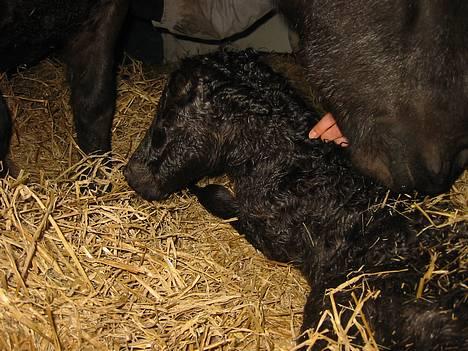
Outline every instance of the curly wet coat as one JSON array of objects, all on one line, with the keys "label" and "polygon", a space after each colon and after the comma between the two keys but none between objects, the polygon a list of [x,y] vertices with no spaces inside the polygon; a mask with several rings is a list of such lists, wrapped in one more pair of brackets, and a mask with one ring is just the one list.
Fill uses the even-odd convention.
[{"label": "curly wet coat", "polygon": [[[126,167],[125,174],[129,183],[140,195],[149,200],[160,200],[181,189],[189,187],[209,211],[222,218],[238,217],[232,224],[255,247],[270,259],[293,263],[302,271],[312,287],[304,312],[303,330],[316,326],[322,311],[330,307],[329,300],[324,298],[325,291],[345,282],[354,271],[366,272],[401,271],[368,277],[366,283],[372,289],[381,290],[379,298],[366,302],[364,312],[375,333],[377,342],[394,350],[462,350],[468,347],[467,312],[463,304],[468,294],[462,283],[468,277],[462,272],[440,289],[435,281],[426,284],[425,299],[416,299],[416,286],[430,262],[430,251],[439,252],[438,265],[452,271],[459,263],[455,254],[446,252],[444,245],[466,239],[466,226],[458,231],[426,231],[418,236],[422,220],[416,213],[407,218],[388,206],[380,206],[388,190],[353,170],[345,150],[337,146],[308,139],[307,133],[320,117],[298,96],[287,80],[261,61],[257,52],[247,51],[238,53],[221,52],[207,56],[188,59],[171,76],[161,101],[157,115],[145,137]],[[233,192],[220,185],[196,186],[198,179],[225,173],[233,182]],[[352,299],[350,290],[335,295],[336,302],[345,305]]]}]

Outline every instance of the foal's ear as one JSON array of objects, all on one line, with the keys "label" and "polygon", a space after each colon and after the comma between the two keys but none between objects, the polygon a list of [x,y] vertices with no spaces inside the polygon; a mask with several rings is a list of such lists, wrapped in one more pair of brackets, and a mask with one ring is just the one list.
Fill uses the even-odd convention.
[{"label": "foal's ear", "polygon": [[170,99],[173,103],[180,104],[185,104],[191,101],[195,95],[193,77],[185,75],[185,72],[181,71],[175,71],[171,76],[168,82],[166,94],[166,99]]},{"label": "foal's ear", "polygon": [[167,139],[166,128],[162,127],[156,127],[151,129],[151,147],[154,149],[158,149],[162,147],[166,144]]}]

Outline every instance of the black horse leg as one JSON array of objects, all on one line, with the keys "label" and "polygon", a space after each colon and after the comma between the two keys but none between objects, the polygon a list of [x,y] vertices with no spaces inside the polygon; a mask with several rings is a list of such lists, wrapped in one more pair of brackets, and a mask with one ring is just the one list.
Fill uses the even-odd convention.
[{"label": "black horse leg", "polygon": [[111,128],[115,108],[116,90],[116,84],[114,68],[114,60],[116,43],[128,11],[128,0],[102,0],[94,8],[88,21],[84,23],[81,29],[70,45],[67,56],[68,71],[71,88],[71,103],[74,115],[75,126],[77,134],[78,144],[83,151],[88,154],[97,153],[105,153],[111,151]]},{"label": "black horse leg", "polygon": [[0,94],[0,164],[0,176],[4,176],[7,172],[6,159],[10,143],[11,136],[12,130],[12,123],[10,115],[8,109],[1,93]]}]

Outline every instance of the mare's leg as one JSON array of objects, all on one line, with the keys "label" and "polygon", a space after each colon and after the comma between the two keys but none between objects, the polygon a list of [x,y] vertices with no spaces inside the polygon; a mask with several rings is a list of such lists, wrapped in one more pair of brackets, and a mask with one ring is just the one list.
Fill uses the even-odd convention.
[{"label": "mare's leg", "polygon": [[1,93],[0,94],[0,176],[4,176],[7,173],[6,158],[9,148],[12,130],[12,124],[11,117],[9,113],[8,109]]},{"label": "mare's leg", "polygon": [[71,90],[71,101],[79,146],[86,154],[97,153],[105,153],[111,150],[111,129],[113,116],[115,108],[116,88],[114,65],[114,60],[116,44],[118,38],[128,10],[128,0],[101,0],[94,8],[88,20],[82,27],[70,45],[67,60]]}]

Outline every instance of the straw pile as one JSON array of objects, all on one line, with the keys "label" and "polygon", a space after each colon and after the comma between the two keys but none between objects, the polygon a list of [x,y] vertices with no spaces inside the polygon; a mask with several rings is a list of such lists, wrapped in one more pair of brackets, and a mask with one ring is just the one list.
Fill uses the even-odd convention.
[{"label": "straw pile", "polygon": [[[2,76],[0,84],[15,121],[11,159],[21,171],[16,178],[1,179],[0,196],[0,350],[15,350],[293,350],[300,326],[305,298],[309,288],[298,272],[291,267],[266,260],[226,223],[211,216],[187,193],[178,194],[161,203],[150,203],[142,200],[126,185],[120,169],[141,138],[152,119],[167,75],[167,68],[144,71],[138,62],[123,67],[119,74],[119,91],[113,137],[115,168],[105,169],[98,159],[82,159],[74,141],[68,88],[65,81],[63,64],[47,59],[39,65],[8,80]],[[468,218],[468,177],[466,173],[450,193],[412,206],[422,210],[432,221],[438,217],[437,225],[455,225]],[[347,321],[339,321],[339,305],[328,313],[334,316],[339,340],[330,339],[331,350],[356,350],[346,332]],[[361,325],[362,334],[369,341],[366,350],[375,349],[375,343],[359,312],[363,303],[376,292],[363,292],[355,301],[356,316],[350,323]],[[110,191],[102,193],[79,191],[90,181],[112,186]],[[330,338],[330,332],[321,331],[312,338]],[[295,73],[294,65],[286,64],[281,69]],[[88,180],[78,176],[84,172],[92,173]],[[98,171],[107,176],[93,178]],[[466,246],[459,251],[467,257]]]}]

